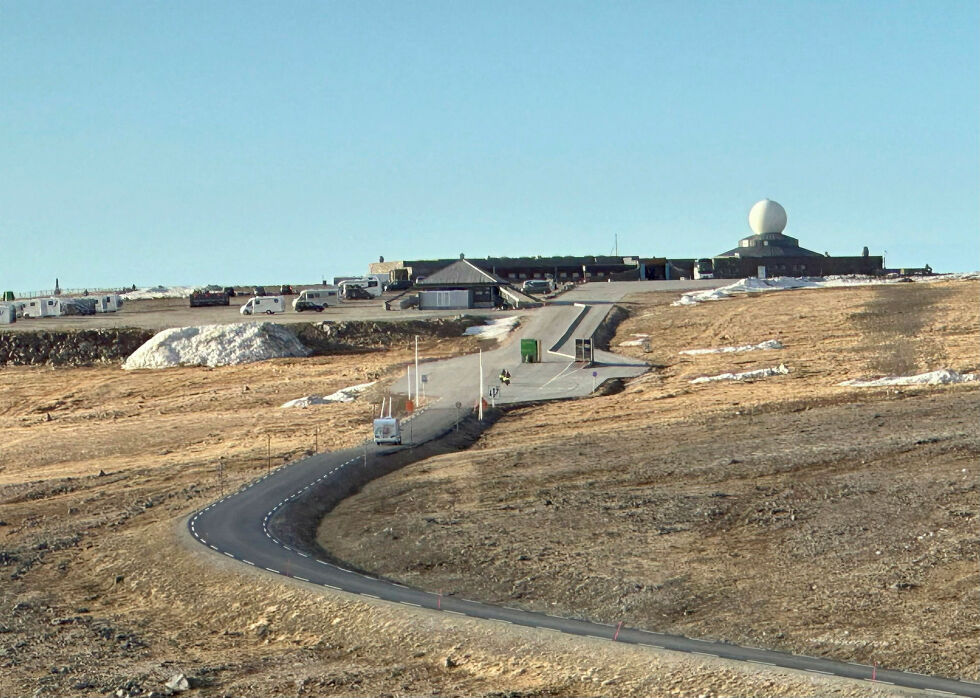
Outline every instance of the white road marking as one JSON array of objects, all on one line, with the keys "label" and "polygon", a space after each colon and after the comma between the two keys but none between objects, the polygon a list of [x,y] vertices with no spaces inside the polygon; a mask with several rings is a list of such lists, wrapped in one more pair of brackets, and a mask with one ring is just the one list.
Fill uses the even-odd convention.
[{"label": "white road marking", "polygon": [[248,560],[242,559],[241,561],[251,566],[255,566],[254,563]]},{"label": "white road marking", "polygon": [[448,610],[443,611],[448,614],[456,615],[461,616],[466,616],[466,614],[461,612],[454,611]]},{"label": "white road marking", "polygon": [[224,552],[225,555],[233,559],[235,559],[235,556],[232,554],[228,552]]},{"label": "white road marking", "polygon": [[567,372],[569,368],[573,366],[575,362],[573,361],[567,365],[556,375],[545,383],[539,387],[539,390],[543,389],[552,382],[560,377]]},{"label": "white road marking", "polygon": [[719,655],[706,653],[704,652],[692,651],[689,653],[693,654],[710,657],[716,657]]},{"label": "white road marking", "polygon": [[272,568],[266,567],[265,569],[268,571],[278,574],[280,573],[279,570],[276,570]]},{"label": "white road marking", "polygon": [[302,577],[296,576],[294,578],[301,581],[308,582],[311,580]]}]

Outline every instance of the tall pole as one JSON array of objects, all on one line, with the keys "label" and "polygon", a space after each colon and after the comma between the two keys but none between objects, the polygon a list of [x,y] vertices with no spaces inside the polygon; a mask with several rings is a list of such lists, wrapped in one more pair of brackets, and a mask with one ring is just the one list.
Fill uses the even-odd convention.
[{"label": "tall pole", "polygon": [[419,359],[418,348],[419,336],[415,335],[415,388],[416,402],[420,402],[419,398],[420,392],[420,388]]},{"label": "tall pole", "polygon": [[479,420],[483,421],[483,372],[482,349],[479,350],[479,383],[478,406],[478,416]]},{"label": "tall pole", "polygon": [[409,401],[411,401],[412,395],[411,369],[411,364],[407,368],[407,397]]}]

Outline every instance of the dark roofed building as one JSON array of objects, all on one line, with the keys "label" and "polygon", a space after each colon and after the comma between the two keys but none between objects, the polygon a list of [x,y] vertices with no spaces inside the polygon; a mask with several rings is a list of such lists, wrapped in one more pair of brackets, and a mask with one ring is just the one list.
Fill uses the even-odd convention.
[{"label": "dark roofed building", "polygon": [[467,259],[460,259],[428,275],[423,279],[416,281],[411,290],[418,292],[420,309],[457,309],[502,307],[506,305],[514,307],[528,307],[539,305],[538,301],[515,289],[505,280],[478,267]]}]

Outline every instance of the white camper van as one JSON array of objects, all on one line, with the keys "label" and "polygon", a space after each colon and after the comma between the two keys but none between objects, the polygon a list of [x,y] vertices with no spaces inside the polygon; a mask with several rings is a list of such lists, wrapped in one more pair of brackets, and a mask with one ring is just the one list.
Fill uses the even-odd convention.
[{"label": "white camper van", "polygon": [[295,311],[300,312],[307,310],[321,310],[326,307],[337,305],[339,301],[339,292],[337,288],[321,288],[319,289],[308,289],[301,291],[297,298],[293,300],[292,306]]},{"label": "white camper van", "polygon": [[22,314],[24,318],[36,318],[58,316],[63,315],[60,299],[52,297],[47,298],[37,298],[26,301],[23,310]]},{"label": "white camper van", "polygon": [[387,401],[387,416],[386,413],[386,400],[382,399],[380,414],[373,422],[374,438],[376,445],[388,444],[401,445],[402,439],[399,420],[392,416],[392,402],[390,398]]},{"label": "white camper van", "polygon": [[271,315],[285,312],[285,306],[282,296],[256,296],[248,300],[240,309],[241,315],[251,315],[263,313]]},{"label": "white camper van", "polygon": [[371,276],[369,277],[360,277],[346,280],[340,283],[339,286],[341,295],[344,295],[346,288],[350,286],[359,287],[363,289],[369,294],[374,297],[380,296],[383,291],[382,283],[377,277]]},{"label": "white camper van", "polygon": [[17,313],[15,307],[11,304],[0,303],[0,324],[11,324],[15,322]]}]

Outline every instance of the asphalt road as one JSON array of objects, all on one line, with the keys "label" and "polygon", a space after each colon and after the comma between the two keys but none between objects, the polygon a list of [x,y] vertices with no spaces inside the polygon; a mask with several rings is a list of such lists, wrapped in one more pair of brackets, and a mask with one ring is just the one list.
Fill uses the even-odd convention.
[{"label": "asphalt road", "polygon": [[[292,509],[300,510],[307,499],[340,498],[355,486],[391,470],[386,462],[412,448],[411,443],[399,448],[377,447],[371,442],[352,449],[317,455],[277,469],[191,516],[187,522],[191,535],[212,550],[245,564],[312,584],[392,602],[481,619],[663,649],[869,681],[927,691],[980,698],[980,684],[832,660],[665,634],[634,628],[566,618],[430,593],[359,573],[317,556],[315,546],[287,542],[285,534]],[[478,362],[471,356],[427,366],[422,372],[429,376],[434,404],[413,416],[405,432],[416,445],[452,432],[459,414],[453,405],[455,400],[476,399],[479,382]],[[535,372],[558,370],[563,360],[558,358],[537,366],[514,363],[514,384],[501,390],[506,402],[542,399],[561,389],[560,398],[591,391],[592,375],[576,376],[580,369],[569,369],[550,377]],[[552,313],[541,313],[522,331],[555,340],[561,336],[570,316],[562,305]],[[513,356],[514,343],[484,355],[484,374],[487,379]],[[610,376],[623,371],[643,372],[643,367],[623,362],[622,366],[602,367]],[[611,283],[604,294],[617,294]],[[474,375],[468,380],[460,379],[468,370]],[[601,303],[608,298],[592,296],[591,300]],[[548,386],[540,385],[541,378],[548,378]],[[590,332],[590,326],[581,326],[581,332]]]}]

